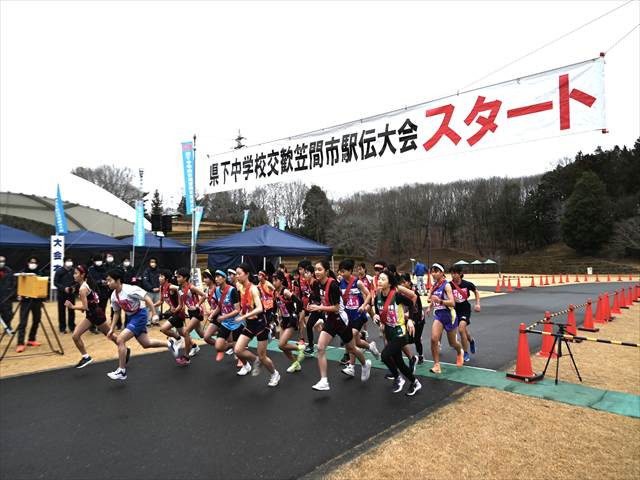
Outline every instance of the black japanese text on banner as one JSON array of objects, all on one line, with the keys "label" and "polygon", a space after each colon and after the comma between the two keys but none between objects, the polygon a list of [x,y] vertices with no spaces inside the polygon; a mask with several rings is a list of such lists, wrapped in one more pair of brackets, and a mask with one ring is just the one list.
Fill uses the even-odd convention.
[{"label": "black japanese text on banner", "polygon": [[291,180],[309,178],[313,175],[369,165],[391,166],[399,160],[427,160],[434,156],[588,131],[605,129],[604,58],[600,57],[587,61],[458,94],[388,113],[301,135],[253,146],[214,156],[214,161],[209,166],[209,193]]}]

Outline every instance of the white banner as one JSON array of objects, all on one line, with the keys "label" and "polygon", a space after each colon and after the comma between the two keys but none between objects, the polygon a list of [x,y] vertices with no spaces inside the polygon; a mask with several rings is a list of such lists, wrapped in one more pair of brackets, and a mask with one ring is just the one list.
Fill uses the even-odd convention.
[{"label": "white banner", "polygon": [[[316,176],[325,172],[342,174],[346,169],[366,166],[387,166],[393,169],[396,162],[428,160],[432,157],[505,145],[538,139],[605,129],[604,58],[600,57],[587,61],[446,97],[387,113],[309,133],[216,155],[209,167],[209,193]],[[431,168],[435,165],[424,163]]]},{"label": "white banner", "polygon": [[53,281],[55,273],[57,269],[62,267],[64,262],[64,249],[65,237],[62,235],[52,235],[50,238],[50,251],[51,249],[50,258],[50,279],[51,289],[56,289]]}]

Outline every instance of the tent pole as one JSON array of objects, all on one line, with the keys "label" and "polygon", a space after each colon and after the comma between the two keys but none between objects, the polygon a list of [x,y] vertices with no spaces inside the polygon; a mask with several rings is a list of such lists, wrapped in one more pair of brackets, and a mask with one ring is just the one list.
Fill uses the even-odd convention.
[{"label": "tent pole", "polygon": [[266,270],[266,257],[263,257],[263,270],[267,271]]},{"label": "tent pole", "polygon": [[332,254],[331,259],[331,267],[334,272],[335,272],[334,260],[334,256]]}]

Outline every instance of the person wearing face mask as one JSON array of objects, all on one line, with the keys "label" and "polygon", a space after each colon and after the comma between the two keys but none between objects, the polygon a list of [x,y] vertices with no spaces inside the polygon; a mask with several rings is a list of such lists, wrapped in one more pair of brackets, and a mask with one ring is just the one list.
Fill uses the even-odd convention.
[{"label": "person wearing face mask", "polygon": [[[28,322],[29,312],[31,312],[33,317],[32,325],[29,334],[27,344],[29,346],[39,346],[42,344],[36,341],[36,336],[41,317],[41,306],[44,299],[38,298],[23,297],[17,296],[20,303],[20,322],[18,328],[18,342],[16,352],[21,354],[25,349],[25,337],[26,327]],[[30,257],[27,263],[27,267],[20,273],[32,273],[40,276],[42,275],[38,267],[38,259],[35,257]]]},{"label": "person wearing face mask", "polygon": [[[106,313],[106,307],[107,301],[110,295],[110,290],[107,285],[107,271],[104,265],[104,262],[101,256],[96,256],[92,258],[92,263],[88,270],[88,275],[93,281],[98,289],[99,301],[99,305]],[[90,329],[91,333],[95,334],[99,333],[95,325],[92,325]]]},{"label": "person wearing face mask", "polygon": [[13,271],[6,263],[6,257],[0,255],[0,315],[9,329],[10,327],[13,314],[12,306],[12,302],[15,296],[16,290],[16,282]]},{"label": "person wearing face mask", "polygon": [[[160,293],[159,272],[157,258],[151,257],[149,260],[148,266],[144,271],[142,277],[142,288],[147,291],[148,294],[154,304],[159,302],[160,298]],[[159,325],[159,321],[155,321],[151,320],[148,324]]]},{"label": "person wearing face mask", "polygon": [[131,264],[129,257],[124,257],[119,267],[122,271],[124,275],[123,274],[124,283],[132,285],[137,285],[137,280],[135,276],[134,268]]},{"label": "person wearing face mask", "polygon": [[67,325],[66,312],[68,312],[68,321],[69,331],[73,332],[75,328],[75,311],[65,307],[65,302],[68,301],[75,304],[76,292],[76,288],[75,281],[73,277],[74,271],[74,263],[71,257],[65,257],[63,267],[57,269],[54,276],[54,284],[57,289],[58,316],[60,333],[65,334],[67,330]]}]

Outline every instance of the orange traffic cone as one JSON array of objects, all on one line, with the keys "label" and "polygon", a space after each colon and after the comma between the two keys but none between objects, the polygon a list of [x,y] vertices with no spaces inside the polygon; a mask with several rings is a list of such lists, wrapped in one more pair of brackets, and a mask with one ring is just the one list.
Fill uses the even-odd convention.
[{"label": "orange traffic cone", "polygon": [[608,292],[605,292],[603,299],[604,311],[605,321],[609,322],[613,320],[614,318],[611,313],[611,303]]},{"label": "orange traffic cone", "polygon": [[502,283],[501,287],[504,288],[506,287],[505,278],[505,276],[502,276]]},{"label": "orange traffic cone", "polygon": [[551,284],[554,285],[555,285],[556,281],[555,283],[555,275],[552,275],[551,277],[552,279]]},{"label": "orange traffic cone", "polygon": [[547,286],[549,285],[548,275],[545,276],[545,281],[544,285]]},{"label": "orange traffic cone", "polygon": [[531,282],[530,287],[536,287],[535,282],[535,278],[532,274],[531,278]]},{"label": "orange traffic cone", "polygon": [[599,295],[597,304],[596,308],[595,321],[597,323],[606,323],[604,319],[603,318],[603,306],[602,295]]},{"label": "orange traffic cone", "polygon": [[618,291],[616,291],[615,290],[613,307],[611,311],[616,314],[621,314],[621,311],[619,305],[619,298]]},{"label": "orange traffic cone", "polygon": [[619,307],[621,308],[628,309],[629,307],[626,301],[626,296],[624,287],[623,287],[620,292],[619,301]]},{"label": "orange traffic cone", "polygon": [[622,281],[620,273],[618,276],[618,281]]},{"label": "orange traffic cone", "polygon": [[540,374],[534,373],[532,368],[527,336],[524,323],[520,323],[519,331],[517,361],[515,372],[506,374],[507,378],[527,383],[537,382],[544,377]]},{"label": "orange traffic cone", "polygon": [[564,283],[562,274],[560,274],[559,277],[559,283],[562,284]]},{"label": "orange traffic cone", "polygon": [[508,283],[507,292],[512,293],[510,292],[514,292],[513,291],[511,283],[511,280],[509,276]]},{"label": "orange traffic cone", "polygon": [[432,286],[431,279],[431,275],[427,275],[427,284],[426,286],[427,290],[430,290]]},{"label": "orange traffic cone", "polygon": [[518,289],[521,289],[522,288],[521,285],[521,281],[519,275],[518,278],[517,284],[516,288]]},{"label": "orange traffic cone", "polygon": [[569,278],[569,274],[566,274],[565,284],[566,283],[570,283]]},{"label": "orange traffic cone", "polygon": [[[551,335],[543,335],[542,346],[540,350],[537,355],[541,357],[548,358],[548,357],[555,358],[557,357],[557,354],[552,350],[554,342],[554,337]],[[553,327],[550,321],[550,312],[545,312],[544,332],[549,334],[553,334]]]},{"label": "orange traffic cone", "polygon": [[599,282],[600,282],[598,273],[596,273],[596,280],[594,281]]},{"label": "orange traffic cone", "polygon": [[543,286],[543,282],[542,275],[540,275],[539,282],[539,286]]},{"label": "orange traffic cone", "polygon": [[567,318],[567,324],[566,331],[571,335],[575,336],[577,335],[577,331],[574,310],[574,305],[570,303]]},{"label": "orange traffic cone", "polygon": [[498,278],[496,286],[495,293],[499,293],[501,292],[501,288],[500,281]]},{"label": "orange traffic cone", "polygon": [[595,327],[592,312],[592,301],[590,297],[587,301],[587,305],[585,311],[585,316],[582,327],[579,327],[578,330],[593,332],[596,332],[600,330]]},{"label": "orange traffic cone", "polygon": [[628,290],[628,294],[627,305],[630,306],[632,305],[634,300],[633,298],[632,287],[629,287]]},{"label": "orange traffic cone", "polygon": [[611,282],[611,276],[609,273],[607,276],[607,282]]},{"label": "orange traffic cone", "polygon": [[585,272],[584,281],[584,282],[588,282],[588,277],[586,273]]},{"label": "orange traffic cone", "polygon": [[580,282],[578,274],[576,272],[575,280],[573,280],[577,283],[579,283]]}]

